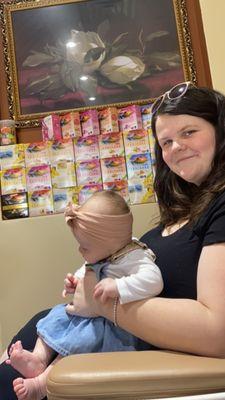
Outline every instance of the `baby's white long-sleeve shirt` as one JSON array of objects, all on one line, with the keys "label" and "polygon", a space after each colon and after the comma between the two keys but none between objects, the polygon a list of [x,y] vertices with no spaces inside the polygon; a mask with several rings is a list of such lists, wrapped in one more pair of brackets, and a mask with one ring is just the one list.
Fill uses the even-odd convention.
[{"label": "baby's white long-sleeve shirt", "polygon": [[[107,266],[104,271],[107,277],[115,278],[119,294],[119,299],[121,304],[122,304],[158,295],[163,290],[163,279],[160,270],[154,261],[155,257],[153,252],[149,249],[136,249],[126,254],[122,257],[115,261],[114,261]],[[85,263],[75,272],[75,276],[80,279],[84,277],[86,269]]]}]

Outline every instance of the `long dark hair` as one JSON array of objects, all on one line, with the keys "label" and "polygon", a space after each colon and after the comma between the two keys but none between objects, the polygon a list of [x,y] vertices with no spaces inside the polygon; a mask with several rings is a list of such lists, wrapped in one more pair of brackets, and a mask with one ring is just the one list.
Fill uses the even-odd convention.
[{"label": "long dark hair", "polygon": [[[159,205],[161,222],[164,225],[171,225],[179,221],[189,220],[190,223],[194,223],[200,216],[214,198],[225,189],[225,97],[220,93],[212,89],[202,88],[190,87],[184,95],[178,99],[173,100],[165,99],[157,112],[153,115],[152,124],[153,133],[156,140],[155,148],[156,164],[156,171],[154,185],[154,189],[157,195]],[[211,172],[205,181],[199,186],[187,182],[171,171],[162,158],[162,150],[157,141],[156,126],[157,117],[162,114],[177,115],[185,114],[202,118],[212,124],[215,128],[216,142],[216,149]]]}]

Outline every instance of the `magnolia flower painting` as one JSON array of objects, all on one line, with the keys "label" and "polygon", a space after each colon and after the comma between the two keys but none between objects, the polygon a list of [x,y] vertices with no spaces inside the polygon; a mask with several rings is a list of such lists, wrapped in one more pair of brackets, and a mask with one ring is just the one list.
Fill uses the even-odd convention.
[{"label": "magnolia flower painting", "polygon": [[13,21],[15,32],[15,48],[18,76],[20,107],[22,114],[39,114],[54,111],[63,111],[76,108],[81,109],[88,106],[96,106],[142,100],[156,97],[163,91],[175,83],[184,80],[183,66],[181,60],[179,41],[173,5],[173,0],[105,0],[55,1],[49,6],[47,0],[40,0],[40,7],[28,7],[25,1],[23,11],[13,12]]}]

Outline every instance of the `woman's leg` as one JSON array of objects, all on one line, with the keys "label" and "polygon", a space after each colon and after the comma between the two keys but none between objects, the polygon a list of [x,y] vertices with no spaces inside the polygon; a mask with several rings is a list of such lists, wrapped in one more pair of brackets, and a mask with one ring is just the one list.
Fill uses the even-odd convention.
[{"label": "woman's leg", "polygon": [[[32,351],[35,345],[37,338],[36,327],[37,321],[46,316],[49,311],[48,309],[37,314],[15,335],[10,344],[9,347],[14,343],[19,340],[21,341],[24,348],[28,350]],[[18,400],[13,389],[13,381],[17,378],[21,376],[14,368],[4,362],[4,363],[0,364],[0,399],[9,400]]]},{"label": "woman's leg", "polygon": [[2,363],[8,359],[8,355],[7,348],[3,353],[0,358],[0,365]]}]

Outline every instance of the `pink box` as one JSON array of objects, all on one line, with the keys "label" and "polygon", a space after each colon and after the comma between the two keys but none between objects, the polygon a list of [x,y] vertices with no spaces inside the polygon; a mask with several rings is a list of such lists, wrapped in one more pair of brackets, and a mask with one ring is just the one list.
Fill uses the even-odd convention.
[{"label": "pink box", "polygon": [[70,112],[61,116],[60,115],[60,120],[62,133],[62,137],[65,138],[74,138],[78,137],[82,135],[80,121],[80,116],[78,110],[77,112],[73,111],[75,112]]},{"label": "pink box", "polygon": [[98,112],[96,109],[92,109],[80,113],[80,115],[81,127],[83,136],[96,135],[100,134],[98,117]]},{"label": "pink box", "polygon": [[141,153],[150,152],[150,148],[149,141],[148,133],[146,130],[142,129],[137,129],[139,130],[135,130],[123,132],[123,134],[125,150],[126,155],[133,154]]},{"label": "pink box", "polygon": [[124,107],[119,109],[119,123],[120,131],[128,130],[141,129],[142,127],[142,121],[140,107],[136,105],[129,105],[131,106]]},{"label": "pink box", "polygon": [[111,132],[113,133],[103,134],[98,136],[99,142],[99,149],[101,158],[105,158],[113,156],[123,156],[124,154],[124,149],[122,133],[120,132]]},{"label": "pink box", "polygon": [[149,152],[145,152],[147,153],[133,154],[129,154],[131,155],[126,156],[126,161],[127,169],[128,179],[137,178],[137,177],[142,178],[146,178],[152,175],[152,166],[151,157]]},{"label": "pink box", "polygon": [[52,140],[57,139],[61,139],[62,137],[60,121],[60,117],[58,115],[52,114],[53,115],[46,116],[46,117],[42,119],[42,137],[44,141]]},{"label": "pink box", "polygon": [[76,171],[77,181],[78,185],[83,185],[89,183],[102,183],[101,171],[100,164],[99,160],[95,159],[87,161],[79,162],[76,165]]},{"label": "pink box", "polygon": [[51,164],[55,163],[56,162],[64,160],[70,161],[74,161],[74,150],[73,143],[72,139],[58,139],[60,140],[55,140],[51,142],[49,142],[49,148],[50,160]]},{"label": "pink box", "polygon": [[141,112],[142,122],[143,128],[147,130],[147,129],[151,128],[151,124],[152,118],[151,108],[153,103],[150,103],[143,106],[141,106]]},{"label": "pink box", "polygon": [[24,144],[25,158],[25,163],[26,167],[28,167],[38,165],[50,164],[49,151],[49,144],[46,140],[41,142],[30,143]]},{"label": "pink box", "polygon": [[106,182],[111,182],[115,180],[126,180],[127,178],[126,168],[125,159],[124,157],[112,157],[108,158],[105,158],[101,159],[102,179],[104,184]]},{"label": "pink box", "polygon": [[44,190],[51,189],[52,187],[51,179],[50,166],[46,165],[40,165],[38,166],[34,166],[26,168],[26,179],[28,191],[29,192],[36,190]]},{"label": "pink box", "polygon": [[85,136],[74,139],[74,146],[75,160],[78,161],[93,159],[99,159],[99,150],[98,139],[98,135],[92,135],[90,136]]},{"label": "pink box", "polygon": [[101,110],[98,113],[99,122],[100,126],[100,133],[102,134],[114,132],[118,132],[119,131],[118,116],[118,111],[116,107],[108,107],[108,108]]}]

